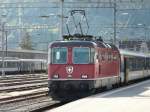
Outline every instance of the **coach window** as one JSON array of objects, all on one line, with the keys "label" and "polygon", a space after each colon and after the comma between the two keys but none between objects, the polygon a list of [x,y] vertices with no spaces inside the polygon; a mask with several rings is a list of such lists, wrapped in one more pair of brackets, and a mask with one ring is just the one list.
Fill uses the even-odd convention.
[{"label": "coach window", "polygon": [[52,48],[52,63],[55,64],[66,64],[67,62],[67,48],[63,47],[55,47],[57,48]]},{"label": "coach window", "polygon": [[137,70],[136,69],[136,58],[133,58],[132,67],[133,71]]}]

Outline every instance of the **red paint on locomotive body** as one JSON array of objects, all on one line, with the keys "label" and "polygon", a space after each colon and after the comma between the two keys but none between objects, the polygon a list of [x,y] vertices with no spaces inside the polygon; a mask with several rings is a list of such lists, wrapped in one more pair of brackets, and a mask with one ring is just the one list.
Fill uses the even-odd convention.
[{"label": "red paint on locomotive body", "polygon": [[[82,42],[78,42],[74,41],[70,42],[66,42],[62,41],[64,42],[57,42],[50,45],[51,49],[56,48],[62,48],[60,47],[66,48],[67,57],[66,62],[65,64],[55,64],[49,63],[48,71],[49,77],[49,79],[57,79],[53,78],[54,75],[58,75],[59,78],[56,80],[65,80],[69,79],[75,80],[82,79],[81,75],[87,75],[87,79],[96,80],[100,78],[111,77],[115,76],[119,76],[120,70],[120,55],[118,50],[116,49],[108,48],[104,48],[98,47],[98,45],[96,43],[92,42],[85,42],[88,44],[82,44]],[[94,49],[94,57],[93,55],[94,60],[92,63],[82,64],[74,64],[73,61],[73,49],[76,48],[80,49],[85,48]],[[68,43],[71,43],[68,45],[64,45]],[[66,71],[70,71],[70,73],[68,72]],[[85,56],[84,58],[86,58]]]},{"label": "red paint on locomotive body", "polygon": [[[52,79],[53,77],[53,75],[57,74],[59,75],[59,79],[56,80],[68,80],[66,79],[71,80],[69,79],[74,80],[80,80],[81,78],[82,73],[84,76],[84,74],[88,75],[88,79],[93,79],[95,77],[94,74],[94,64],[90,64],[86,65],[82,64],[83,65],[73,64],[66,64],[60,65],[54,64],[56,65],[49,65],[49,74],[48,72],[49,76],[49,79]],[[68,67],[72,67],[72,71],[70,72],[68,72],[70,68]]]},{"label": "red paint on locomotive body", "polygon": [[100,52],[102,55],[102,56],[99,62],[100,70],[99,76],[102,77],[108,77],[115,76],[119,75],[120,71],[120,59],[119,52],[109,49],[102,49],[104,50],[100,50]]},{"label": "red paint on locomotive body", "polygon": [[[49,79],[53,79],[55,80],[52,76],[56,74],[59,75],[59,79],[56,80],[67,80],[67,79],[78,80],[82,79],[81,75],[87,75],[87,79],[91,79],[95,78],[95,64],[94,62],[90,63],[92,62],[82,63],[80,65],[80,61],[79,63],[74,63],[73,60],[74,55],[73,54],[73,49],[75,48],[80,49],[85,48],[91,50],[89,49],[94,49],[94,46],[92,42],[86,42],[86,45],[82,45],[81,42],[71,42],[74,44],[65,45],[66,42],[62,42],[61,46],[60,43],[56,44],[57,43],[51,44],[50,49],[56,48],[60,48],[62,47],[67,49],[66,51],[67,55],[67,59],[65,64],[52,64],[54,63],[50,62],[48,68]],[[87,58],[85,57],[79,57],[82,58]],[[51,58],[50,60],[52,60]]]}]

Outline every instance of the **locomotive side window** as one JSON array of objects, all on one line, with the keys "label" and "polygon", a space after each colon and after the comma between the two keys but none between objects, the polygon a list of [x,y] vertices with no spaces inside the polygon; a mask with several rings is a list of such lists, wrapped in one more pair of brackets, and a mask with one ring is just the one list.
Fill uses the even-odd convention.
[{"label": "locomotive side window", "polygon": [[95,51],[94,48],[90,48],[90,63],[94,63],[94,62],[95,58],[94,60],[95,55]]},{"label": "locomotive side window", "polygon": [[100,51],[98,52],[99,56],[99,61],[101,61],[102,60],[102,56]]},{"label": "locomotive side window", "polygon": [[111,53],[109,51],[108,56],[108,61],[111,61]]},{"label": "locomotive side window", "polygon": [[73,63],[76,64],[86,64],[90,63],[90,48],[82,48],[84,47],[80,48],[76,47],[77,48],[73,48]]},{"label": "locomotive side window", "polygon": [[54,48],[52,48],[52,63],[55,64],[66,64],[67,62],[67,48],[61,47],[60,48],[58,47]]},{"label": "locomotive side window", "polygon": [[117,60],[117,56],[116,53],[113,57],[113,60],[116,61]]},{"label": "locomotive side window", "polygon": [[111,54],[111,61],[113,61],[113,54]]},{"label": "locomotive side window", "polygon": [[108,53],[106,51],[105,56],[105,60],[108,61]]},{"label": "locomotive side window", "polygon": [[105,59],[105,53],[102,53],[101,56],[103,62]]}]

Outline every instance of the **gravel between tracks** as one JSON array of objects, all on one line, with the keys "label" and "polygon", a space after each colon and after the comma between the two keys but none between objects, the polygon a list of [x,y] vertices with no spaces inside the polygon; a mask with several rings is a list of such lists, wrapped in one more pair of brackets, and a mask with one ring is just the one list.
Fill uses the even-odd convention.
[{"label": "gravel between tracks", "polygon": [[43,96],[45,97],[42,97],[34,99],[26,100],[24,101],[11,103],[3,105],[0,105],[0,112],[27,112],[34,111],[34,110],[42,108],[53,105],[53,104],[60,103],[57,101],[51,101],[53,100],[49,97],[47,96]]},{"label": "gravel between tracks", "polygon": [[1,77],[0,78],[0,87],[1,85],[0,92],[0,96],[1,94],[0,101],[0,112],[26,112],[33,111],[37,109],[45,107],[50,106],[57,103],[56,101],[52,101],[52,99],[51,98],[47,96],[48,91],[47,84],[47,76],[42,74],[28,74],[24,75],[12,75]]}]

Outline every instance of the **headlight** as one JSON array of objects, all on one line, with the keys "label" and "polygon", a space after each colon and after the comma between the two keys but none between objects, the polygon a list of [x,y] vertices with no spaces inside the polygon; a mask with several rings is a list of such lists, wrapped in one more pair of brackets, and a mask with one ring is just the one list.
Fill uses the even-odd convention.
[{"label": "headlight", "polygon": [[81,77],[83,79],[87,79],[88,77],[88,75],[84,74],[82,74]]},{"label": "headlight", "polygon": [[59,78],[59,75],[58,74],[54,74],[53,77],[53,78],[57,78],[55,79]]},{"label": "headlight", "polygon": [[71,76],[69,73],[68,78],[72,78],[72,74]]}]

